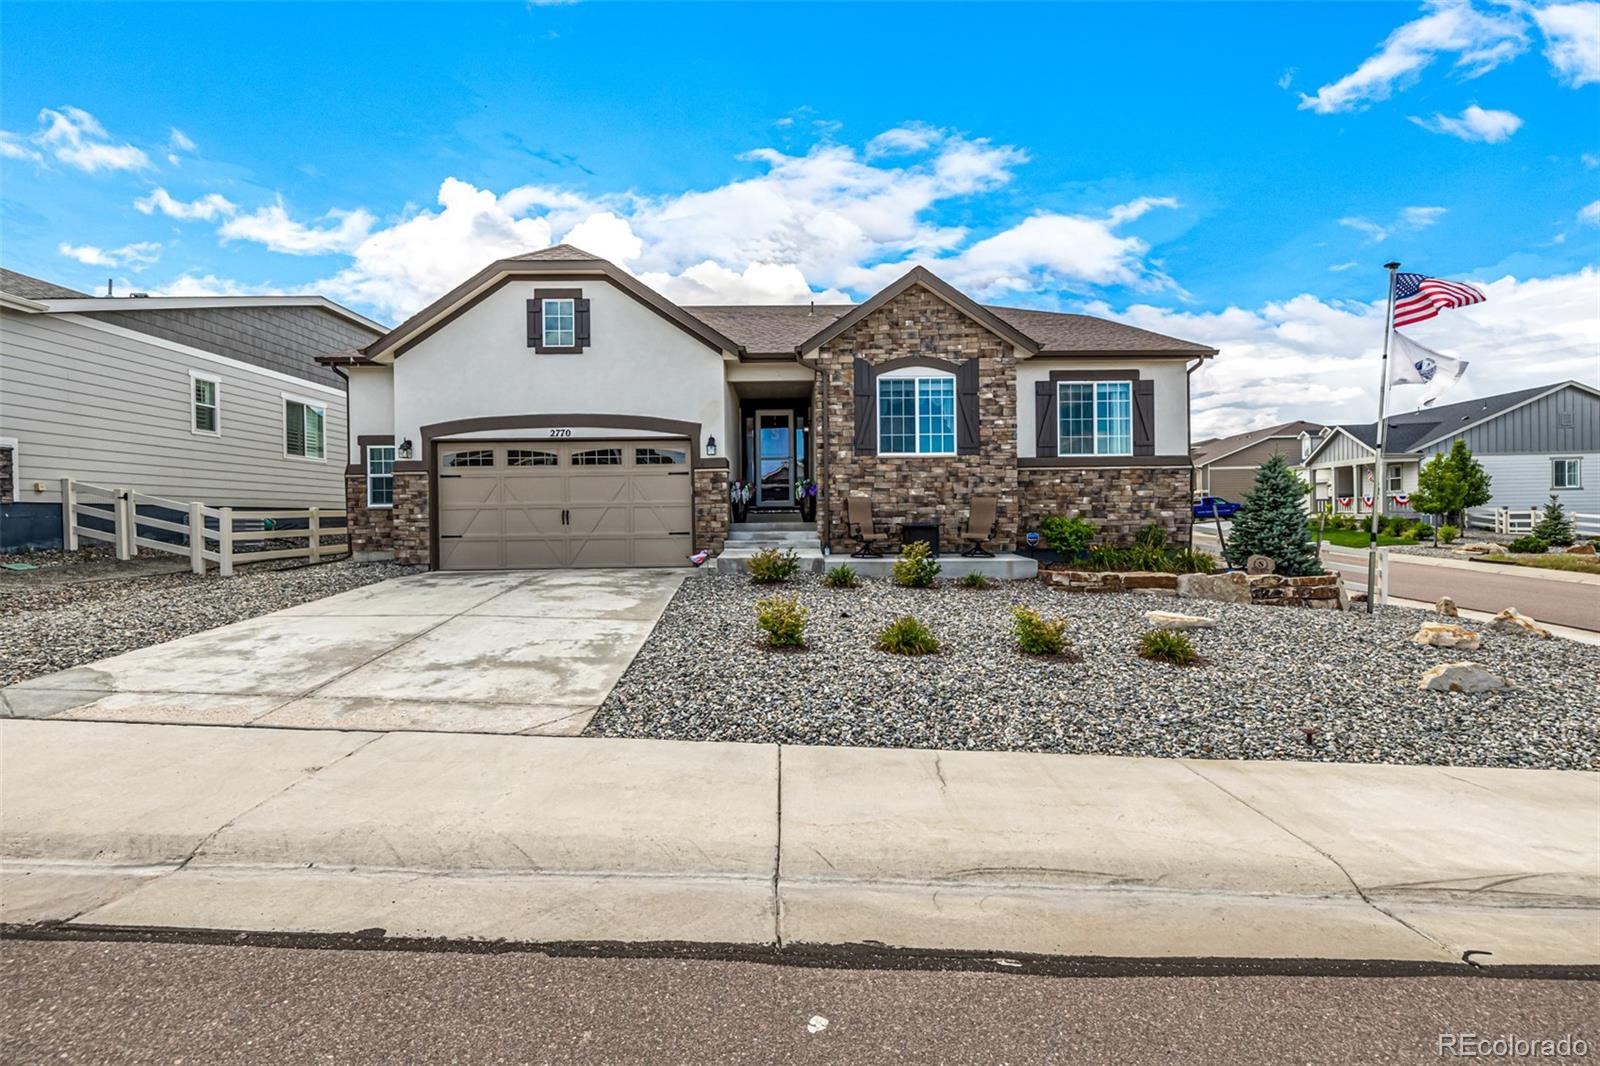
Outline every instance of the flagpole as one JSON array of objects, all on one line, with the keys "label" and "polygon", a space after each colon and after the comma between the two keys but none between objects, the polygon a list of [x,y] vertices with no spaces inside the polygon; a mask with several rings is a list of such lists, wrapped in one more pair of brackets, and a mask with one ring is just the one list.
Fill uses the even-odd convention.
[{"label": "flagpole", "polygon": [[1377,557],[1379,529],[1384,497],[1383,488],[1386,484],[1386,473],[1384,460],[1386,404],[1389,382],[1388,364],[1393,328],[1396,286],[1396,273],[1400,265],[1397,261],[1384,264],[1389,275],[1376,434],[1376,454],[1374,472],[1374,488],[1369,539],[1369,552],[1367,564],[1367,614],[1374,614],[1377,591]]}]

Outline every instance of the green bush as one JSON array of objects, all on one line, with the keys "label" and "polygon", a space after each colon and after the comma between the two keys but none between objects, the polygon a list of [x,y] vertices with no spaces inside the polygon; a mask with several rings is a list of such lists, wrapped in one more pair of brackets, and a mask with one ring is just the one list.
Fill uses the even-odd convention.
[{"label": "green bush", "polygon": [[1448,544],[1453,542],[1457,539],[1459,532],[1456,526],[1449,524],[1444,524],[1438,527],[1437,534],[1438,539],[1441,543]]},{"label": "green bush", "polygon": [[1519,538],[1511,542],[1508,546],[1509,551],[1515,553],[1542,554],[1546,552],[1549,546],[1548,542],[1541,538],[1530,534]]},{"label": "green bush", "polygon": [[1408,542],[1413,543],[1417,542],[1421,533],[1417,526],[1413,525],[1407,527],[1400,535],[1401,539]]},{"label": "green bush", "polygon": [[783,583],[798,572],[800,565],[798,554],[792,549],[785,550],[769,547],[754,554],[746,563],[752,582],[759,584],[774,584]]},{"label": "green bush", "polygon": [[958,584],[962,587],[969,589],[980,590],[989,588],[989,581],[983,573],[973,572],[965,575],[959,579]]},{"label": "green bush", "polygon": [[1062,619],[1046,620],[1031,608],[1020,606],[1013,609],[1013,634],[1021,651],[1031,655],[1050,656],[1062,654],[1068,647],[1064,635],[1066,620]]},{"label": "green bush", "polygon": [[848,565],[841,564],[827,570],[822,581],[826,587],[836,589],[856,588],[859,584],[859,577],[856,571]]},{"label": "green bush", "polygon": [[919,588],[932,587],[942,570],[941,564],[933,558],[928,543],[919,541],[903,546],[899,556],[893,565],[893,577],[896,583],[904,587]]},{"label": "green bush", "polygon": [[797,598],[775,596],[759,600],[756,605],[757,625],[766,632],[769,645],[776,647],[799,647],[804,645],[804,632],[809,616],[808,610],[800,604]]},{"label": "green bush", "polygon": [[879,650],[898,655],[920,655],[933,654],[939,652],[939,643],[932,633],[923,623],[911,616],[904,616],[894,621],[879,633],[877,644]]},{"label": "green bush", "polygon": [[1165,549],[1168,538],[1167,530],[1161,525],[1152,523],[1142,527],[1135,537],[1134,544],[1135,548],[1143,548],[1159,550]]},{"label": "green bush", "polygon": [[1085,550],[1097,532],[1096,526],[1085,519],[1055,515],[1042,518],[1040,531],[1048,548],[1065,556],[1073,556]]},{"label": "green bush", "polygon": [[1564,547],[1572,545],[1576,539],[1574,524],[1568,516],[1560,499],[1552,494],[1543,512],[1540,520],[1531,531],[1532,535],[1552,545]]},{"label": "green bush", "polygon": [[1217,561],[1215,557],[1204,551],[1186,548],[1174,553],[1173,563],[1178,573],[1211,574],[1217,569]]},{"label": "green bush", "polygon": [[1160,661],[1179,666],[1192,664],[1199,657],[1190,641],[1183,633],[1169,630],[1154,630],[1145,633],[1141,640],[1138,655],[1149,660]]}]

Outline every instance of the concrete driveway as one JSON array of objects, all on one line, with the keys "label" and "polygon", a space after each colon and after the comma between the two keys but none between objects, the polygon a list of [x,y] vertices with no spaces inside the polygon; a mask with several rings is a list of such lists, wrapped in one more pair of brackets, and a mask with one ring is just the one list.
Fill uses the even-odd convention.
[{"label": "concrete driveway", "polygon": [[591,570],[484,573],[432,573],[383,582],[0,689],[0,712],[18,717],[370,730],[411,730],[572,735],[581,731],[624,671],[685,576],[681,570]]}]

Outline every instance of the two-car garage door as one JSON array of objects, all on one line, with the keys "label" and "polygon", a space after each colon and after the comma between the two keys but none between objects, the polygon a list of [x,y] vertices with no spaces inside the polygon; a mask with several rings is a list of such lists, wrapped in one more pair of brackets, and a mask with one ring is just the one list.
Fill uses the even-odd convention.
[{"label": "two-car garage door", "polygon": [[440,443],[437,448],[438,478],[439,567],[448,570],[578,567],[644,567],[685,566],[692,551],[692,483],[689,442],[682,440],[655,439],[615,441],[514,441]]}]

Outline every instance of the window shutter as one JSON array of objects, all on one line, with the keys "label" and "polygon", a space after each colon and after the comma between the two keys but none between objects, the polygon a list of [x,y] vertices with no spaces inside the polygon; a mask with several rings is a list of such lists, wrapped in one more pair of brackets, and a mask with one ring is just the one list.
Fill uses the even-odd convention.
[{"label": "window shutter", "polygon": [[527,346],[531,348],[542,345],[542,301],[535,299],[531,299],[526,302],[527,312]]},{"label": "window shutter", "polygon": [[1133,454],[1137,456],[1155,455],[1154,436],[1155,421],[1154,400],[1154,380],[1142,380],[1133,381]]},{"label": "window shutter", "polygon": [[976,455],[979,451],[979,362],[977,358],[970,358],[959,364],[956,375],[957,399],[957,455]]},{"label": "window shutter", "polygon": [[1054,383],[1050,381],[1040,381],[1035,383],[1036,455],[1041,458],[1053,458],[1057,456],[1057,391]]},{"label": "window shutter", "polygon": [[874,380],[870,364],[864,358],[855,358],[853,366],[854,424],[854,449],[857,455],[876,455],[876,415],[874,399]]},{"label": "window shutter", "polygon": [[590,345],[590,301],[586,298],[579,298],[574,301],[575,313],[575,344],[581,349]]}]

